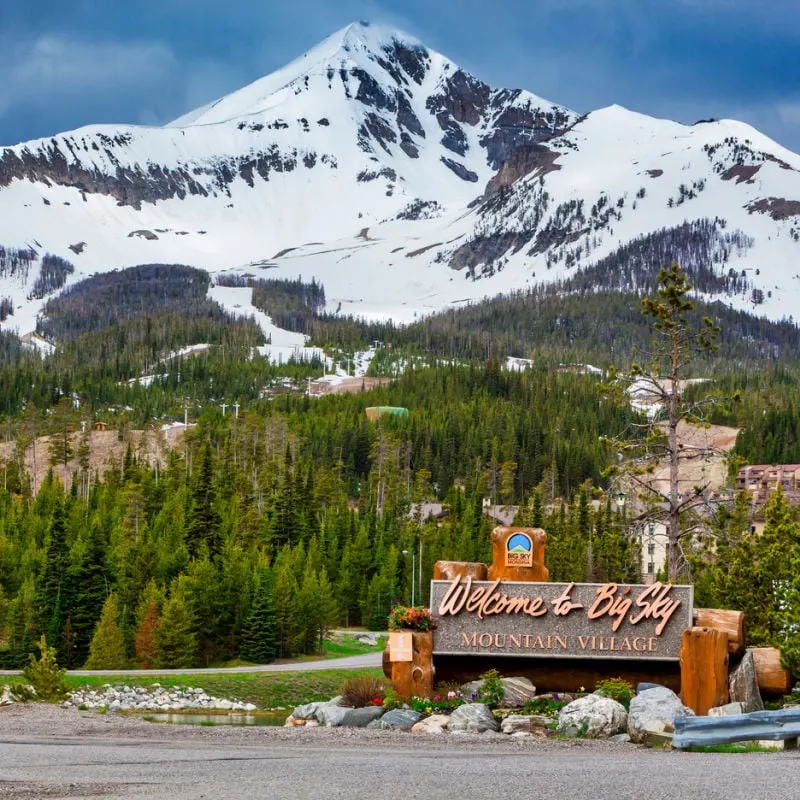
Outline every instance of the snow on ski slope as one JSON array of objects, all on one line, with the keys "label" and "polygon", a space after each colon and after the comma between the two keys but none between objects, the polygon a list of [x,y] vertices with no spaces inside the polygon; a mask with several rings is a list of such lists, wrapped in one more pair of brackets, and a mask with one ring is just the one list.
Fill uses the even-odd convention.
[{"label": "snow on ski slope", "polygon": [[[800,158],[743,123],[727,120],[688,126],[611,106],[582,117],[527,92],[490,88],[412,37],[377,26],[354,24],[336,33],[286,67],[163,127],[93,126],[0,151],[0,244],[59,254],[76,265],[70,283],[99,271],[145,263],[185,263],[215,272],[232,270],[255,277],[317,278],[325,285],[328,311],[407,322],[431,311],[571,276],[639,236],[699,219],[725,220],[725,231],[741,231],[753,246],[733,247],[716,269],[746,274],[748,291],[724,299],[753,311],[753,289],[764,295],[756,310],[776,319],[791,313],[798,296],[800,237]],[[245,289],[212,288],[225,307],[255,313],[280,358],[305,346],[302,336],[280,332],[251,306]],[[27,300],[31,285],[13,285],[0,278],[0,296],[11,296],[19,309],[3,326],[31,331],[43,301]]]},{"label": "snow on ski slope", "polygon": [[269,316],[252,305],[252,290],[247,287],[232,287],[213,285],[209,289],[209,297],[235,316],[253,317],[264,332],[268,343],[258,348],[259,353],[275,363],[285,363],[291,359],[300,360],[310,360],[315,357],[326,361],[323,351],[319,348],[306,346],[307,338],[304,334],[287,331],[273,324]]}]

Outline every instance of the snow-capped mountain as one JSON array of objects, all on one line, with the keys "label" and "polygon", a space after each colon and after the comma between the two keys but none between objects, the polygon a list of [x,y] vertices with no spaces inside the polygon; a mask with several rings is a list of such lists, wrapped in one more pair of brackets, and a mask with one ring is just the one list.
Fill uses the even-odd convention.
[{"label": "snow-capped mountain", "polygon": [[[2,325],[30,331],[52,280],[41,281],[45,253],[68,260],[75,268],[58,272],[69,284],[91,273],[141,263],[183,263],[211,270],[319,279],[324,283],[330,310],[403,319],[457,302],[568,277],[595,264],[608,272],[624,258],[643,257],[637,238],[692,223],[705,241],[702,253],[734,302],[777,318],[792,312],[787,300],[797,291],[794,265],[800,251],[800,158],[741,122],[718,121],[686,126],[611,107],[582,116],[523,90],[493,89],[410,36],[366,24],[353,24],[335,34],[286,67],[163,127],[95,125],[0,150],[0,245],[27,253],[29,268],[5,271],[0,257],[0,298],[11,297],[16,309]],[[662,254],[663,234],[656,234],[653,253]]]}]

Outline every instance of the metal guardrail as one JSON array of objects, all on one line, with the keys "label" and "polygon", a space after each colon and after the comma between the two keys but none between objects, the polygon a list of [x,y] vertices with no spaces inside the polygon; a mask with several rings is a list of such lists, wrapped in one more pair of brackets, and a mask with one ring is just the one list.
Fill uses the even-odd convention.
[{"label": "metal guardrail", "polygon": [[800,735],[800,708],[775,711],[762,711],[736,715],[717,717],[676,717],[675,722],[675,732],[672,742],[673,748],[682,749],[697,745],[714,745],[753,740],[785,741],[784,749],[796,749]]}]

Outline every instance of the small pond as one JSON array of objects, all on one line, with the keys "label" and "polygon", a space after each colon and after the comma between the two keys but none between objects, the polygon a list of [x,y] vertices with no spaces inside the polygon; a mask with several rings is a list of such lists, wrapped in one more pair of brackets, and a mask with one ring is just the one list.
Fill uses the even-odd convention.
[{"label": "small pond", "polygon": [[152,712],[141,716],[144,720],[158,723],[200,725],[205,726],[220,726],[224,725],[237,726],[283,726],[287,717],[286,713],[192,713]]}]

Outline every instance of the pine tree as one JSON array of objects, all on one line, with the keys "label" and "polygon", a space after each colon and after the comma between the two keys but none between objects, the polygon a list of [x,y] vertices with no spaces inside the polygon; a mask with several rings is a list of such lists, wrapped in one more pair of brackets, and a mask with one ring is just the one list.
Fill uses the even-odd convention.
[{"label": "pine tree", "polygon": [[90,528],[83,556],[72,575],[73,595],[70,604],[69,614],[74,635],[74,642],[71,662],[79,664],[84,663],[89,653],[92,635],[103,608],[107,596],[108,580],[105,565],[105,558],[108,546],[99,524],[93,523]]},{"label": "pine tree", "polygon": [[118,621],[118,611],[116,594],[112,592],[108,597],[103,607],[102,613],[93,637],[90,648],[90,654],[85,666],[86,669],[120,669],[125,667],[127,662],[124,639]]},{"label": "pine tree", "polygon": [[67,572],[69,554],[66,542],[66,517],[63,504],[59,502],[54,511],[46,544],[47,548],[45,566],[37,593],[37,609],[41,626],[46,632],[50,643],[56,643],[60,640],[62,622],[61,615],[61,588]]},{"label": "pine tree", "polygon": [[165,603],[161,619],[155,634],[156,668],[188,668],[195,665],[197,657],[197,642],[194,631],[194,620],[185,597],[183,582],[179,579],[173,586],[169,599]]},{"label": "pine tree", "polygon": [[[627,388],[634,384],[662,409],[648,422],[637,426],[644,436],[612,442],[619,452],[632,451],[639,461],[649,461],[627,471],[627,476],[656,507],[664,505],[666,512],[653,511],[652,516],[660,514],[667,522],[667,574],[670,580],[676,580],[685,566],[681,561],[682,518],[693,512],[700,501],[697,497],[683,498],[679,490],[680,461],[694,456],[694,452],[687,452],[678,440],[678,426],[682,423],[705,423],[710,411],[719,403],[713,398],[688,399],[682,387],[687,368],[693,360],[715,352],[720,330],[709,317],[702,318],[698,326],[689,320],[689,315],[696,307],[689,297],[693,288],[685,272],[676,262],[667,269],[662,267],[658,279],[657,298],[643,298],[642,313],[651,319],[656,338],[651,349],[634,352],[634,357],[644,355],[645,362],[632,364]],[[669,489],[663,492],[646,476],[652,463],[661,458],[667,461],[669,468]],[[611,393],[619,393],[620,387],[615,370],[610,370]],[[626,408],[630,403],[630,397],[625,390],[624,401]],[[696,495],[702,495],[701,487],[696,488]]]},{"label": "pine tree", "polygon": [[281,658],[290,657],[294,652],[299,622],[297,614],[297,608],[296,597],[298,589],[296,580],[293,573],[288,552],[288,548],[284,548],[276,564],[274,593],[278,626],[278,653]]},{"label": "pine tree", "polygon": [[324,651],[324,640],[328,633],[339,621],[341,612],[335,597],[333,586],[328,578],[326,571],[323,567],[319,575],[319,605],[318,628],[318,651],[321,656]]},{"label": "pine tree", "polygon": [[297,632],[296,645],[299,652],[306,654],[313,653],[317,642],[317,638],[320,625],[321,598],[318,577],[311,563],[307,563],[302,582],[296,597]]},{"label": "pine tree", "polygon": [[221,547],[220,532],[221,521],[215,506],[216,494],[214,484],[214,461],[210,443],[206,442],[203,447],[199,468],[195,472],[190,489],[190,497],[185,526],[185,539],[190,555],[194,556],[198,555],[202,546],[207,548],[208,555],[212,557],[219,553]]},{"label": "pine tree", "polygon": [[277,650],[278,628],[278,622],[270,576],[264,570],[259,579],[250,613],[246,621],[242,636],[242,643],[240,653],[242,659],[259,664],[268,664],[275,660]]},{"label": "pine tree", "polygon": [[156,638],[160,620],[156,603],[153,599],[148,605],[146,612],[137,629],[134,645],[136,666],[142,669],[149,669],[155,667],[157,660]]}]

